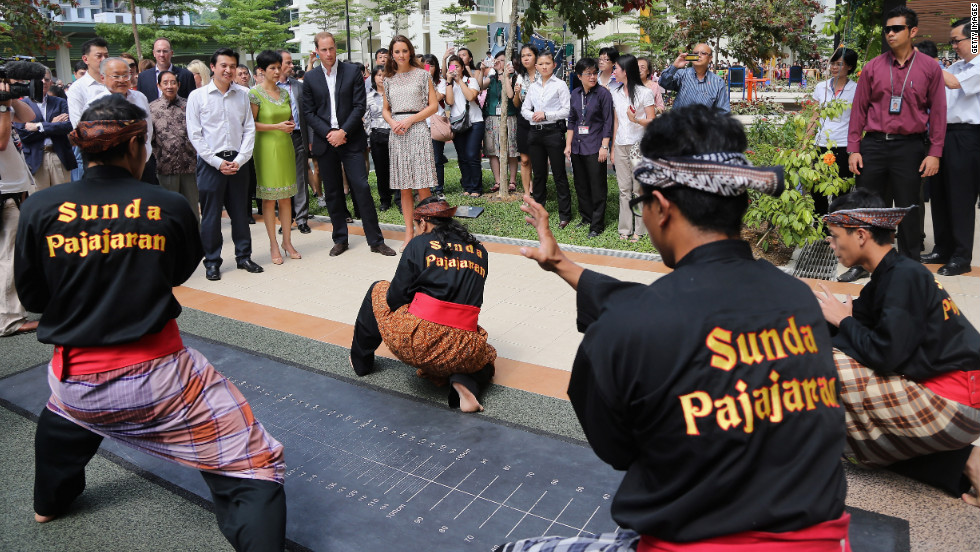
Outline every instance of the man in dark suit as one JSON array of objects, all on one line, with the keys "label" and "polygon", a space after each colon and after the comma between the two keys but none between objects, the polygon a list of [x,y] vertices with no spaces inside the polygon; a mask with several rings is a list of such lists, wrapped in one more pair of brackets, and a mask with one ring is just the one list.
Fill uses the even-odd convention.
[{"label": "man in dark suit", "polygon": [[366,94],[361,73],[352,65],[337,62],[335,40],[330,32],[319,32],[315,38],[316,51],[322,66],[305,74],[302,104],[312,143],[312,154],[317,157],[333,231],[334,246],[330,252],[331,256],[338,256],[349,248],[341,165],[346,173],[353,199],[360,208],[364,232],[372,252],[394,257],[395,252],[385,244],[368,184],[364,158],[367,140],[362,120],[366,107]]},{"label": "man in dark suit", "polygon": [[156,63],[154,67],[141,72],[138,76],[137,90],[144,94],[149,102],[156,100],[160,95],[158,85],[158,76],[161,71],[168,70],[174,73],[179,83],[178,96],[186,99],[196,87],[195,79],[192,73],[183,67],[177,67],[172,64],[173,51],[170,41],[162,37],[155,40],[153,47],[153,53]]},{"label": "man in dark suit", "polygon": [[43,80],[43,99],[39,105],[29,98],[21,100],[33,110],[35,117],[30,123],[13,123],[22,140],[24,157],[34,177],[37,190],[71,181],[70,171],[76,168],[77,163],[67,136],[73,130],[68,113],[68,103],[64,99],[48,95],[52,77],[49,69]]},{"label": "man in dark suit", "polygon": [[307,178],[307,173],[309,149],[309,129],[302,106],[303,83],[293,77],[293,66],[291,54],[285,50],[279,50],[282,60],[280,76],[277,85],[288,92],[295,124],[291,137],[294,146],[297,190],[292,202],[293,212],[293,218],[299,231],[304,234],[309,234],[311,230],[308,224],[309,212],[309,204]]}]

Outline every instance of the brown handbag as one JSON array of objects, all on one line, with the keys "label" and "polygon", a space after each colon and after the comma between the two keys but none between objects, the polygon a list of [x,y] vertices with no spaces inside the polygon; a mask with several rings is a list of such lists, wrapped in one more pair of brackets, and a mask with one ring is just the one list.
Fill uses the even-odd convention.
[{"label": "brown handbag", "polygon": [[444,142],[452,141],[454,136],[449,118],[445,115],[433,115],[429,118],[431,135],[432,139]]}]

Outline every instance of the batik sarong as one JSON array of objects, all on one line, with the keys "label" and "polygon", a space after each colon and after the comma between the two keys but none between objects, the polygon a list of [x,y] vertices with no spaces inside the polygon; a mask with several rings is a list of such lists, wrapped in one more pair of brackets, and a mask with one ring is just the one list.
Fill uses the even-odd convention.
[{"label": "batik sarong", "polygon": [[190,347],[147,362],[96,374],[69,376],[61,382],[49,368],[48,379],[52,394],[47,405],[51,411],[95,433],[118,441],[149,454],[197,469],[231,477],[265,480],[280,483],[284,480],[283,446],[269,434],[254,417],[247,401],[238,389],[214,368],[202,354]]}]

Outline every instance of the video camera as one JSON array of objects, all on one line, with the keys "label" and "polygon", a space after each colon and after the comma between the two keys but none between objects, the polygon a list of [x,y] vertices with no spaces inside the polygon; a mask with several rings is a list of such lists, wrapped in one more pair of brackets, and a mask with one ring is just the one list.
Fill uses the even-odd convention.
[{"label": "video camera", "polygon": [[0,81],[29,81],[28,83],[18,82],[10,82],[10,92],[0,92],[0,102],[27,96],[36,102],[43,100],[43,82],[47,69],[44,65],[34,62],[34,58],[27,56],[15,56],[10,58],[0,57]]}]

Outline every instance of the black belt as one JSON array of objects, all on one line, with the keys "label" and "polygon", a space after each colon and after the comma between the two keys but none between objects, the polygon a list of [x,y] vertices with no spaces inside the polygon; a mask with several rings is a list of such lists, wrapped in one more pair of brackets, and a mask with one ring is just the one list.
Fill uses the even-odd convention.
[{"label": "black belt", "polygon": [[412,115],[417,114],[420,112],[418,111],[399,111],[401,112],[396,112],[392,113],[392,116],[399,115]]},{"label": "black belt", "polygon": [[294,129],[292,132],[292,134],[301,134],[302,130],[303,129]]},{"label": "black belt", "polygon": [[561,127],[565,126],[560,123],[551,123],[549,124],[531,124],[531,129],[541,131],[551,130],[553,129],[558,130],[562,130]]},{"label": "black belt", "polygon": [[226,161],[231,161],[237,157],[238,152],[233,150],[226,150],[219,152],[215,153],[215,156],[220,158]]},{"label": "black belt", "polygon": [[974,131],[980,128],[980,124],[962,123],[947,123],[947,131],[954,130],[967,130]]},{"label": "black belt", "polygon": [[925,133],[909,134],[891,134],[879,132],[867,132],[864,137],[879,141],[894,141],[917,140],[925,140]]}]

